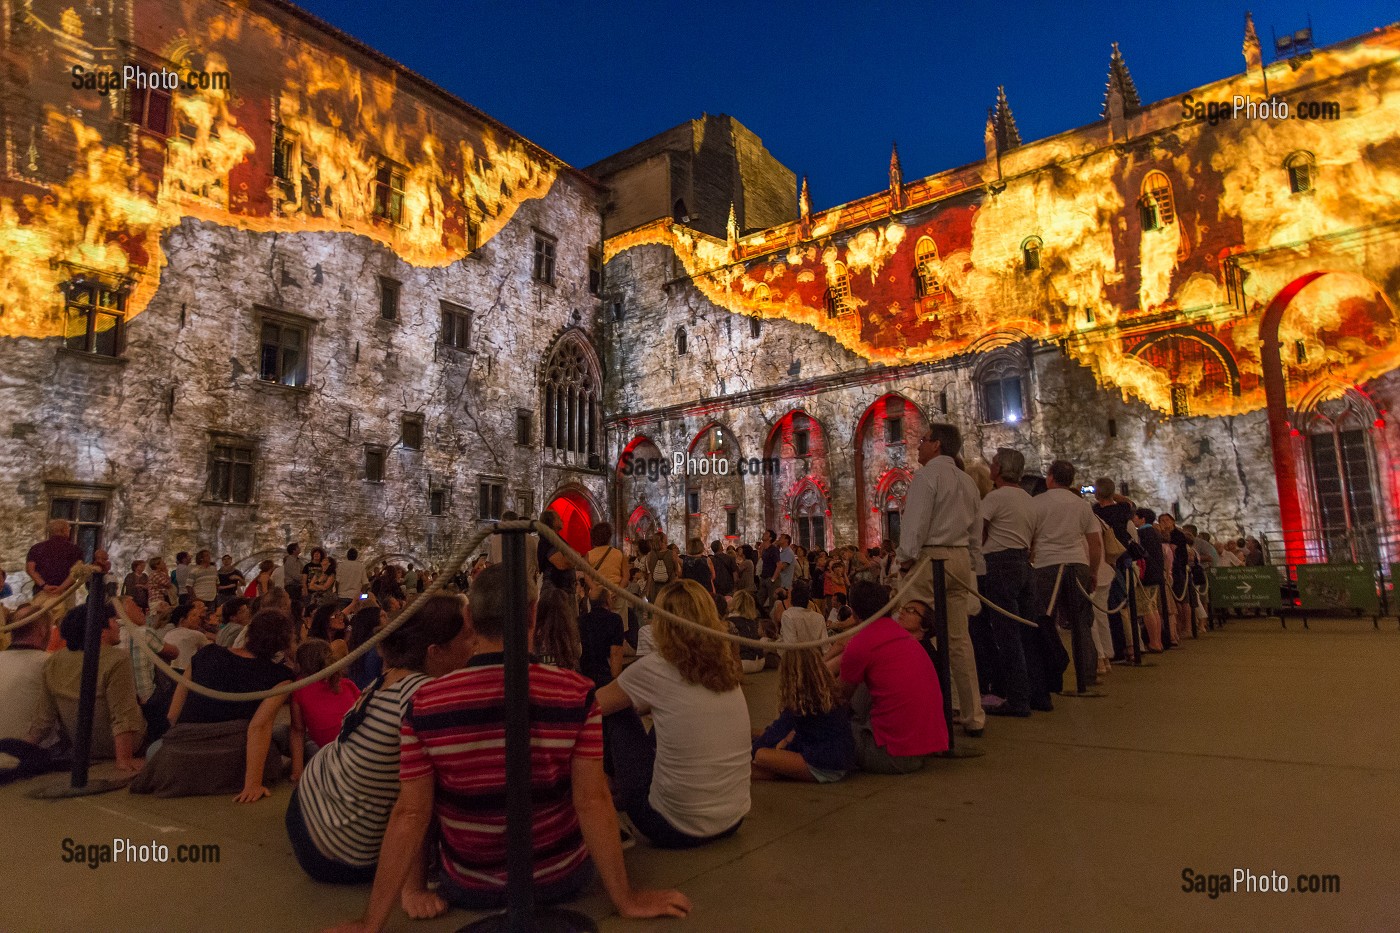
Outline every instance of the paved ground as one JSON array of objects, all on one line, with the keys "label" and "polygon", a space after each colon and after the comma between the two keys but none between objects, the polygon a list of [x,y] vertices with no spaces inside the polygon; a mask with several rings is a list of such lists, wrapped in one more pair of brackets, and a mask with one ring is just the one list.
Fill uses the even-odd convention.
[{"label": "paved ground", "polygon": [[[986,753],[901,778],[859,776],[833,786],[757,785],[752,814],[736,837],[695,853],[666,853],[639,846],[626,855],[636,883],[681,887],[697,904],[689,921],[631,922],[615,917],[597,886],[577,906],[598,918],[604,931],[683,929],[710,931],[1137,930],[1375,930],[1400,928],[1397,736],[1400,732],[1400,638],[1394,622],[1314,621],[1311,632],[1250,619],[1155,658],[1152,668],[1114,670],[1102,699],[1057,699],[1057,712],[1023,721],[990,720],[986,738],[963,743]],[[9,879],[0,902],[0,931],[304,931],[359,914],[366,890],[317,886],[298,871],[281,827],[287,789],[250,808],[219,797],[164,801],[118,793],[61,802],[29,801],[23,785],[0,790],[0,824]],[[96,870],[60,862],[63,838],[101,842],[116,838],[221,844],[217,866],[105,865]],[[1339,874],[1340,894],[1183,893],[1182,872]],[[772,712],[775,673],[750,678],[750,704],[758,724]],[[397,919],[392,930],[453,931],[473,917],[458,910],[430,924]]]}]

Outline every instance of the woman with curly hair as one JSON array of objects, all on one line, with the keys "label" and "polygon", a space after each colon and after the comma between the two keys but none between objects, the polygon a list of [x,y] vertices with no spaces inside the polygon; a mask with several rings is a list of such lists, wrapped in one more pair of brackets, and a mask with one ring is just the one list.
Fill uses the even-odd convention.
[{"label": "woman with curly hair", "polygon": [[[746,701],[740,686],[743,674],[728,641],[672,620],[666,613],[688,620],[699,628],[723,634],[729,626],[719,618],[710,592],[691,579],[667,584],[658,594],[653,624],[656,650],[633,663],[615,681],[598,691],[597,700],[607,721],[618,797],[633,824],[657,848],[689,848],[731,835],[750,809],[750,723]],[[650,712],[654,731],[648,736],[638,715]]]}]

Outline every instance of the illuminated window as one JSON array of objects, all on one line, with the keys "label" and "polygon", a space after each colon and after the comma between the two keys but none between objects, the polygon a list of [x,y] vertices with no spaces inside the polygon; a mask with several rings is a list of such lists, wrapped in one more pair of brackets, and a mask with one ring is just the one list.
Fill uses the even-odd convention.
[{"label": "illuminated window", "polygon": [[686,355],[688,350],[686,329],[682,326],[677,328],[675,335],[676,352],[678,356]]},{"label": "illuminated window", "polygon": [[480,224],[475,218],[468,216],[465,221],[466,247],[468,253],[473,253],[480,247]]},{"label": "illuminated window", "polygon": [[1314,189],[1315,159],[1311,152],[1299,151],[1290,155],[1284,162],[1284,166],[1288,174],[1290,186],[1292,193],[1308,193]]},{"label": "illuminated window", "polygon": [[253,475],[255,460],[255,451],[252,443],[244,439],[221,436],[214,439],[210,449],[208,497],[213,501],[236,504],[250,504],[253,500]]},{"label": "illuminated window", "polygon": [[847,313],[853,310],[851,299],[849,275],[845,263],[837,262],[832,266],[830,282],[828,290],[828,315],[832,317]]},{"label": "illuminated window", "polygon": [[124,347],[124,316],[125,294],[79,278],[66,284],[64,290],[66,294],[65,311],[65,344],[67,349],[109,357],[120,357]]},{"label": "illuminated window", "polygon": [[378,278],[380,289],[380,311],[382,319],[390,321],[396,320],[398,316],[401,284],[391,278],[381,276]]},{"label": "illuminated window", "polygon": [[265,382],[292,387],[304,387],[308,379],[309,332],[307,324],[276,316],[264,315],[261,324],[259,378]]},{"label": "illuminated window", "polygon": [[1040,269],[1042,241],[1039,237],[1030,237],[1025,240],[1022,245],[1023,260],[1025,271],[1030,272]]},{"label": "illuminated window", "polygon": [[404,191],[405,176],[401,168],[387,164],[380,167],[376,174],[374,184],[374,213],[376,217],[397,224],[403,223]]},{"label": "illuminated window", "polygon": [[493,478],[478,480],[478,519],[485,521],[500,521],[504,508],[504,481]]},{"label": "illuminated window", "polygon": [[442,300],[441,305],[441,322],[440,341],[441,345],[461,350],[467,350],[470,346],[471,313],[468,309]]},{"label": "illuminated window", "polygon": [[425,416],[420,413],[403,413],[401,417],[401,444],[403,448],[411,450],[420,450],[424,447],[425,425]]},{"label": "illuminated window", "polygon": [[534,237],[534,245],[532,275],[533,280],[548,285],[553,285],[555,272],[556,240],[549,235],[536,231]]},{"label": "illuminated window", "polygon": [[760,284],[754,288],[753,295],[754,301],[758,303],[765,304],[770,303],[771,299],[771,293],[769,287],[765,284]]},{"label": "illuminated window", "polygon": [[280,125],[274,129],[274,137],[272,150],[273,162],[273,174],[276,186],[284,202],[295,202],[297,197],[296,168],[297,161],[296,156],[297,146],[295,137],[286,133]]},{"label": "illuminated window", "polygon": [[595,296],[600,295],[603,281],[603,268],[602,255],[597,249],[590,249],[588,257],[588,285],[589,293]]},{"label": "illuminated window", "polygon": [[382,446],[366,445],[364,452],[364,478],[366,482],[375,483],[382,483],[385,477],[386,457],[386,451]]},{"label": "illuminated window", "polygon": [[1159,171],[1151,171],[1143,181],[1139,203],[1140,216],[1143,230],[1154,230],[1163,228],[1172,224],[1175,218],[1173,196],[1170,182],[1166,175]]},{"label": "illuminated window", "polygon": [[938,297],[944,295],[944,287],[937,274],[937,266],[939,255],[937,247],[932,238],[926,236],[919,239],[915,251],[915,265],[916,281],[919,297]]},{"label": "illuminated window", "polygon": [[1004,357],[993,361],[983,368],[979,378],[983,401],[984,423],[1017,423],[1023,420],[1025,415],[1023,375],[1012,360]]},{"label": "illuminated window", "polygon": [[152,133],[164,136],[169,133],[172,108],[172,95],[170,89],[150,87],[151,73],[143,68],[133,84],[148,86],[137,86],[128,89],[127,108],[127,119]]},{"label": "illuminated window", "polygon": [[1176,417],[1186,417],[1190,415],[1189,397],[1187,387],[1179,384],[1173,384],[1170,389],[1171,414]]}]

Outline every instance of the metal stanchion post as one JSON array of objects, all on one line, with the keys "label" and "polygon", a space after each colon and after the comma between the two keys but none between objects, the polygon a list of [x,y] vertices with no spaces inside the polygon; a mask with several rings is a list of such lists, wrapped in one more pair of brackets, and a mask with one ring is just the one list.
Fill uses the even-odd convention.
[{"label": "metal stanchion post", "polygon": [[125,787],[130,778],[90,780],[89,771],[97,694],[97,682],[103,631],[105,627],[105,574],[93,572],[87,583],[86,620],[84,630],[84,652],[74,741],[73,764],[68,785],[58,784],[37,788],[28,795],[33,798],[50,799],[99,794]]},{"label": "metal stanchion post", "polygon": [[1128,616],[1132,639],[1133,649],[1133,666],[1142,666],[1142,650],[1140,628],[1137,608],[1135,576],[1134,569],[1130,558],[1126,564],[1127,604]]},{"label": "metal stanchion post", "polygon": [[507,622],[503,646],[505,717],[507,833],[507,905],[505,913],[492,915],[462,927],[459,933],[596,933],[597,928],[588,916],[561,908],[536,909],[533,881],[533,832],[529,695],[529,652],[527,635],[529,603],[525,549],[526,531],[522,528],[498,532],[504,536],[502,552],[507,574],[506,603]]}]

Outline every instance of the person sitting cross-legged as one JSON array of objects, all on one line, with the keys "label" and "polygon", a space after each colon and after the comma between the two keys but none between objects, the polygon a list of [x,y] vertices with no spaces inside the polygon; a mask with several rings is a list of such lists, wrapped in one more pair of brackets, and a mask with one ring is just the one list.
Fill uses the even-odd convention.
[{"label": "person sitting cross-legged", "polygon": [[[399,899],[410,916],[429,919],[445,911],[448,903],[468,909],[493,909],[505,904],[507,883],[505,733],[503,645],[507,623],[505,566],[486,568],[470,586],[468,616],[475,649],[466,667],[422,685],[414,695],[401,729],[400,792],[390,816],[367,909],[360,920],[335,928],[339,931],[383,931]],[[533,879],[536,902],[552,903],[578,895],[596,871],[615,907],[626,917],[686,916],[692,904],[680,891],[633,890],[623,860],[619,829],[602,764],[602,719],[591,680],[577,673],[533,662],[529,665],[530,761],[533,788]],[[439,868],[439,889],[432,893],[423,886],[426,839],[435,815],[438,828],[430,851]],[[533,629],[533,599],[523,622]]]},{"label": "person sitting cross-legged", "polygon": [[791,648],[782,650],[779,666],[779,716],[753,743],[753,780],[789,779],[806,782],[830,783],[840,780],[856,767],[856,751],[849,715],[841,701],[839,685],[823,662],[820,648]]},{"label": "person sitting cross-legged", "polygon": [[[50,613],[35,605],[30,604],[20,607],[8,621],[18,626],[10,631],[11,643],[0,655],[0,784],[63,768],[66,763],[62,756],[67,747],[56,734],[44,736],[30,734],[44,689],[44,673],[49,655],[45,651],[52,628]],[[28,624],[18,625],[27,618]],[[0,610],[0,620],[6,617]]]}]

